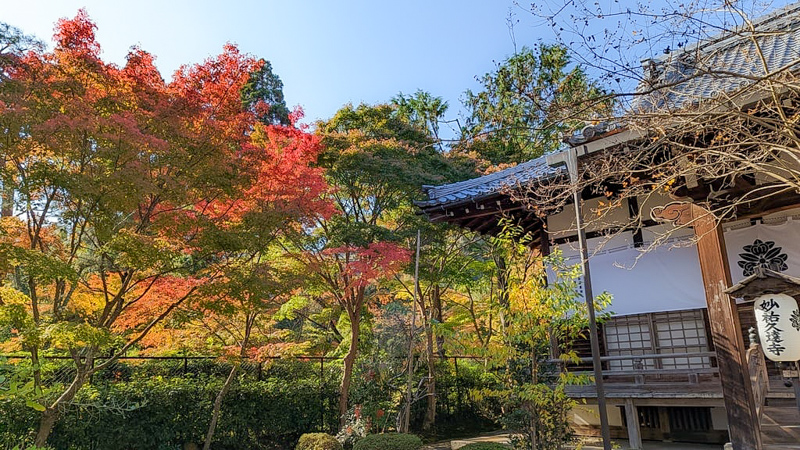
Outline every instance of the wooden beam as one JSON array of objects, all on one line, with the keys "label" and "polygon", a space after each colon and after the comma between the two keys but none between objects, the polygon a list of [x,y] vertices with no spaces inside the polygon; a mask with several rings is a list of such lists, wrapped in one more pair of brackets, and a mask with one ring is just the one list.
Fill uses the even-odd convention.
[{"label": "wooden beam", "polygon": [[738,315],[735,301],[724,292],[731,284],[730,272],[721,227],[716,217],[709,211],[694,203],[682,202],[674,202],[662,207],[653,208],[653,219],[672,222],[677,226],[689,226],[693,228],[697,244],[698,254],[705,291],[712,337],[716,350],[724,401],[728,418],[730,439],[735,449],[762,449],[760,426],[756,412]]},{"label": "wooden beam", "polygon": [[526,233],[533,232],[542,228],[542,222],[534,213],[529,213],[519,219],[519,223],[523,228],[523,234]]},{"label": "wooden beam", "polygon": [[[627,199],[629,218],[633,224],[639,218],[640,214],[640,209],[637,197],[634,196]],[[634,245],[637,249],[643,246],[643,235],[641,227],[637,227],[633,232],[633,237]]]},{"label": "wooden beam", "polygon": [[[586,233],[587,239],[591,239],[616,233],[629,231],[634,232],[638,229],[657,225],[657,222],[653,220],[643,220],[640,227],[610,228],[589,232]],[[558,238],[552,240],[553,245],[561,245],[567,243],[576,242],[578,239],[577,235],[571,235]]]},{"label": "wooden beam", "polygon": [[519,210],[525,207],[521,205],[511,205],[506,207],[498,207],[479,209],[473,206],[471,207],[463,207],[448,209],[444,214],[429,215],[429,220],[433,222],[450,222],[452,223],[461,220],[501,215],[504,213]]},{"label": "wooden beam", "polygon": [[549,237],[546,229],[543,223],[539,230],[539,247],[541,255],[546,257],[550,255],[551,251]]},{"label": "wooden beam", "polygon": [[500,207],[489,210],[488,209],[480,210],[476,208],[470,209],[470,213],[466,213],[457,217],[464,218],[470,218],[468,219],[490,216],[501,215],[508,212],[519,210],[525,208],[521,205],[516,205],[504,208]]},{"label": "wooden beam", "polygon": [[775,211],[783,209],[791,209],[800,203],[800,195],[792,192],[785,192],[783,193],[766,196],[760,200],[737,205],[737,216],[742,217],[747,217],[763,215],[765,211]]},{"label": "wooden beam", "polygon": [[485,225],[487,222],[491,222],[491,220],[487,220],[480,217],[477,217],[472,219],[459,222],[458,224],[460,227],[467,228],[473,230],[481,225]]},{"label": "wooden beam", "polygon": [[630,450],[642,450],[642,443],[640,426],[638,413],[638,409],[631,398],[627,398],[625,401],[625,407],[626,425],[628,433],[629,443]]}]

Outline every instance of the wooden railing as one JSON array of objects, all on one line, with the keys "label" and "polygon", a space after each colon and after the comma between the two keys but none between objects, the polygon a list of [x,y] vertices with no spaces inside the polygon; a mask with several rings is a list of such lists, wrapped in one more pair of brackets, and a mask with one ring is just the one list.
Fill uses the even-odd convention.
[{"label": "wooden railing", "polygon": [[759,344],[751,342],[750,346],[746,353],[749,375],[751,382],[758,420],[760,423],[769,388],[769,379],[767,371],[765,358]]},{"label": "wooden railing", "polygon": [[[704,352],[680,353],[667,353],[636,355],[606,356],[601,357],[601,362],[624,361],[630,361],[632,368],[604,368],[603,373],[604,377],[634,377],[635,384],[644,384],[645,376],[658,375],[687,375],[690,383],[698,383],[700,374],[711,374],[718,373],[718,368],[711,364],[700,367],[676,368],[672,369],[656,368],[646,368],[644,362],[648,360],[680,359],[693,358],[708,358],[709,363],[716,358],[716,353],[712,351]],[[557,359],[551,359],[552,363],[569,366],[570,363]],[[580,363],[592,363],[592,358],[580,358]]]}]

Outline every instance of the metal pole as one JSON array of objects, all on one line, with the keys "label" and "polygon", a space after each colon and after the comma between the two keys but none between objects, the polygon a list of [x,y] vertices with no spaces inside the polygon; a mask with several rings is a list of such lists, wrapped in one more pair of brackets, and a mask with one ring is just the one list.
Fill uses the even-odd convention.
[{"label": "metal pole", "polygon": [[584,294],[588,312],[591,349],[598,404],[604,450],[611,450],[611,443],[609,426],[601,364],[600,353],[593,295],[588,257],[588,252],[581,208],[582,201],[580,189],[578,187],[578,168],[577,153],[575,148],[570,148],[567,166],[572,184],[575,188],[573,195],[573,199],[575,210],[577,231],[581,256],[581,261],[583,272]]}]

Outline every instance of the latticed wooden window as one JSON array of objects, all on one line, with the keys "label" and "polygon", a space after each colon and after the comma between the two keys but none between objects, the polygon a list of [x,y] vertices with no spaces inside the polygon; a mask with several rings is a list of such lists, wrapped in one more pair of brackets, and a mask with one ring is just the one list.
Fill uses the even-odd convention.
[{"label": "latticed wooden window", "polygon": [[[614,317],[605,322],[604,327],[606,355],[611,356],[630,356],[655,354],[707,352],[709,348],[703,309],[638,314]],[[710,367],[709,357],[698,357],[652,358],[635,358],[609,362],[609,370],[652,369],[686,369]]]},{"label": "latticed wooden window", "polygon": [[[637,314],[615,317],[605,322],[604,326],[606,347],[606,355],[611,356],[645,355],[654,353],[652,334],[649,314]],[[609,361],[609,370],[648,369],[656,368],[655,361],[651,359],[628,359],[630,360]]]},{"label": "latticed wooden window", "polygon": [[[652,314],[656,331],[655,336],[657,344],[657,353],[692,353],[705,352],[709,350],[705,324],[703,316],[703,310],[688,310],[684,311],[661,312]],[[680,358],[665,358],[661,360],[662,368],[667,369],[685,369],[710,367],[710,361],[708,357],[682,357]]]}]

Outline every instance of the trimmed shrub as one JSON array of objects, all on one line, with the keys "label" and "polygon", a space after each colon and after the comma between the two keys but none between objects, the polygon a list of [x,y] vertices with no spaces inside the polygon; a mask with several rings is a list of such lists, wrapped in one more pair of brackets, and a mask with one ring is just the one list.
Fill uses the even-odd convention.
[{"label": "trimmed shrub", "polygon": [[387,433],[385,434],[374,434],[366,436],[355,443],[353,450],[419,450],[422,446],[422,442],[420,438],[412,434],[394,433]]},{"label": "trimmed shrub", "polygon": [[511,446],[495,442],[474,442],[461,447],[461,450],[511,450]]},{"label": "trimmed shrub", "polygon": [[301,435],[295,450],[342,450],[343,448],[341,444],[334,436],[324,433],[309,433]]},{"label": "trimmed shrub", "polygon": [[[207,429],[214,400],[224,380],[217,378],[159,378],[85,386],[79,392],[74,403],[65,408],[47,443],[55,449],[86,450],[173,450],[181,448],[187,443],[202,443]],[[297,379],[290,383],[274,379],[259,381],[242,381],[232,386],[223,403],[221,416],[212,446],[216,450],[273,450],[294,448],[303,432],[317,428],[333,429],[338,423],[335,411],[338,383],[332,378],[320,389],[318,381],[311,379]],[[27,406],[22,399],[0,400],[0,447],[29,444],[36,429],[40,413]],[[327,423],[321,424],[323,411]]]}]

